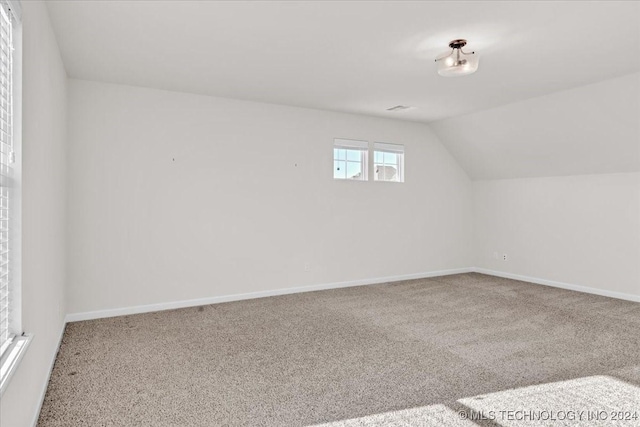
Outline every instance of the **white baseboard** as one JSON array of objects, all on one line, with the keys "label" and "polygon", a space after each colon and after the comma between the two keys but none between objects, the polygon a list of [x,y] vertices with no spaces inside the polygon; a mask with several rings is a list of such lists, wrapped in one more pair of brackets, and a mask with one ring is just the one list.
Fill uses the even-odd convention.
[{"label": "white baseboard", "polygon": [[212,297],[152,304],[94,311],[89,312],[71,313],[66,316],[65,322],[72,322],[166,310],[236,301],[282,295],[341,288],[376,284],[407,280],[433,277],[472,272],[476,272],[489,275],[523,281],[548,286],[604,296],[637,302],[640,302],[640,296],[636,295],[577,285],[498,271],[475,267],[470,267],[385,277],[305,286]]},{"label": "white baseboard", "polygon": [[54,367],[58,352],[60,348],[64,334],[66,326],[66,318],[63,322],[59,336],[57,345],[51,359],[47,377],[42,387],[40,394],[39,403],[33,419],[31,425],[31,426],[36,427],[39,417],[44,401],[50,378]]},{"label": "white baseboard", "polygon": [[137,306],[67,314],[65,322],[72,322],[127,315],[190,307],[266,297],[298,293],[375,284],[456,274],[472,272],[474,268],[460,268],[395,276],[313,285],[247,293],[169,302]]},{"label": "white baseboard", "polygon": [[630,294],[596,288],[548,280],[509,273],[480,268],[475,267],[473,271],[484,274],[517,280],[553,287],[576,291],[614,298],[632,301],[636,302],[640,302],[640,295]]}]

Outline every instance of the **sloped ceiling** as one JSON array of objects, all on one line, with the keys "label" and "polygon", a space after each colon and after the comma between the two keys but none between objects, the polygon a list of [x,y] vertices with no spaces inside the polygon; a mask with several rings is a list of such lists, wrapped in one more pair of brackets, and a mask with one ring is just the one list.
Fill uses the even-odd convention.
[{"label": "sloped ceiling", "polygon": [[634,73],[623,77],[510,104],[495,108],[431,123],[431,127],[473,180],[626,172],[640,172],[640,73]]}]

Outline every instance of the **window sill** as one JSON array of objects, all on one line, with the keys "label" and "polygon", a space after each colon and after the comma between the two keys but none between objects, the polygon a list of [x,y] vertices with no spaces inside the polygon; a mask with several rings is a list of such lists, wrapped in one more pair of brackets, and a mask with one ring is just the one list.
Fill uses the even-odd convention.
[{"label": "window sill", "polygon": [[23,335],[14,337],[11,343],[5,352],[5,355],[0,360],[0,397],[4,393],[10,381],[32,340],[33,335]]}]

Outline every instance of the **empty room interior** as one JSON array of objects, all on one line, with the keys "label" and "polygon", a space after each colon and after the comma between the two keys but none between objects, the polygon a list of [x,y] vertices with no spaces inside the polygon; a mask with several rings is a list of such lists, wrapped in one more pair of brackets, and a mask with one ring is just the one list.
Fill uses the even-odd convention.
[{"label": "empty room interior", "polygon": [[640,1],[286,1],[0,0],[0,427],[150,426],[483,427],[556,426],[640,426]]}]

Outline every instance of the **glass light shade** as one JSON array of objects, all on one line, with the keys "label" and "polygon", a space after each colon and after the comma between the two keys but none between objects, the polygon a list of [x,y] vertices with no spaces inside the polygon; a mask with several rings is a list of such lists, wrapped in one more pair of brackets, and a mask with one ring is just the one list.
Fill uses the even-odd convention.
[{"label": "glass light shade", "polygon": [[438,73],[439,75],[447,77],[454,76],[461,76],[471,74],[477,71],[478,68],[479,58],[477,53],[473,53],[463,54],[456,49],[452,54],[437,61]]}]

